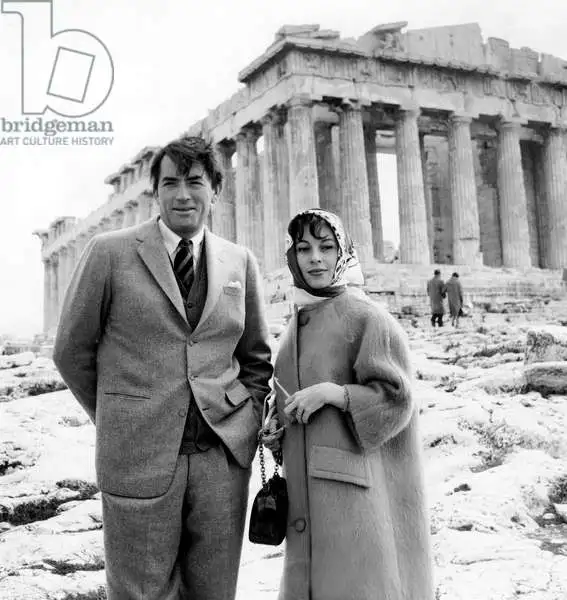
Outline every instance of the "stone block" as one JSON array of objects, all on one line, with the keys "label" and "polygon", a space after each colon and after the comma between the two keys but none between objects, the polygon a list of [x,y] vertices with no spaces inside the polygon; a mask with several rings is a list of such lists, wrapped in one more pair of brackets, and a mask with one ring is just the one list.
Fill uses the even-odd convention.
[{"label": "stone block", "polygon": [[533,363],[527,366],[524,373],[527,383],[529,389],[537,391],[544,395],[552,394],[559,395],[567,395],[567,361],[557,361],[555,362]]},{"label": "stone block", "polygon": [[462,62],[476,66],[484,64],[484,55],[481,28],[476,22],[467,24],[437,27],[407,31],[402,37],[402,42],[407,52],[412,55],[430,59],[439,59],[443,61],[453,61]]},{"label": "stone block", "polygon": [[499,70],[508,71],[510,62],[510,48],[509,43],[505,40],[499,38],[489,37],[485,47],[486,59],[487,64]]},{"label": "stone block", "polygon": [[525,355],[525,364],[552,362],[563,361],[567,361],[567,327],[549,325],[543,327],[529,330],[527,334],[526,350]]}]

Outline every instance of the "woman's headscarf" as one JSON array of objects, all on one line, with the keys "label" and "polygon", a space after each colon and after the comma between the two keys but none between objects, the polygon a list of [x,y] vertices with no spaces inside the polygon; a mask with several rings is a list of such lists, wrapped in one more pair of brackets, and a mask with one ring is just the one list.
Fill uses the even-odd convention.
[{"label": "woman's headscarf", "polygon": [[[342,293],[348,284],[362,285],[364,280],[357,254],[351,239],[345,230],[341,220],[336,214],[320,209],[308,209],[298,214],[290,221],[286,238],[286,253],[287,263],[293,278],[296,304],[302,305],[311,304]],[[297,220],[308,215],[312,215],[319,218],[329,226],[335,236],[338,246],[338,259],[329,285],[325,288],[315,289],[308,285],[302,274],[297,261],[295,246],[295,241],[292,237],[292,232]]]}]

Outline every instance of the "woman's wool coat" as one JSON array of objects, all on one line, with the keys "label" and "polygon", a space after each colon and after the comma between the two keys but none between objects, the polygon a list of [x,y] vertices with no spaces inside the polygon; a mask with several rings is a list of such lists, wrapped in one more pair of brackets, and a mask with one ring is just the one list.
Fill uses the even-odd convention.
[{"label": "woman's wool coat", "polygon": [[[314,414],[307,425],[287,424],[283,442],[284,468],[290,502],[286,540],[285,564],[279,600],[432,600],[433,594],[428,515],[424,496],[420,439],[417,427],[418,411],[412,397],[409,352],[405,333],[390,314],[367,299],[348,289],[340,295],[303,309],[293,317],[280,345],[275,366],[275,376],[289,394],[318,383],[330,381],[346,387],[351,403],[346,412],[328,404]],[[284,422],[285,395],[276,385],[278,417]]]}]

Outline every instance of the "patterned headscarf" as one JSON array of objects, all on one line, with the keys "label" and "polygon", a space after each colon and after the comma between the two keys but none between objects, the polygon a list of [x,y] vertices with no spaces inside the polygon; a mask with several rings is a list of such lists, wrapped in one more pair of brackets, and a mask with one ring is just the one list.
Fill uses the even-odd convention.
[{"label": "patterned headscarf", "polygon": [[[290,222],[286,239],[286,253],[287,263],[293,278],[294,285],[297,291],[301,290],[303,293],[296,292],[296,299],[302,304],[306,304],[342,293],[348,284],[362,285],[364,280],[359,261],[353,244],[338,216],[330,212],[320,209],[308,209],[296,215]],[[294,241],[291,236],[292,229],[297,220],[307,215],[312,215],[319,218],[329,226],[335,236],[338,246],[338,257],[334,272],[329,286],[319,289],[315,289],[309,286],[305,280],[298,265]]]}]

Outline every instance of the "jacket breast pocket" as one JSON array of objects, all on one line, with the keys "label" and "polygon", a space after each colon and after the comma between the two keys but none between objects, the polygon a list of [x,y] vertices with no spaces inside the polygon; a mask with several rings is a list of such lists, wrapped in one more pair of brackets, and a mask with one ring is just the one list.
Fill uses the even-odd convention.
[{"label": "jacket breast pocket", "polygon": [[370,470],[367,458],[363,455],[332,447],[314,445],[311,449],[309,459],[308,472],[311,477],[331,480],[354,484],[363,487],[367,488],[371,486],[371,477]]}]

